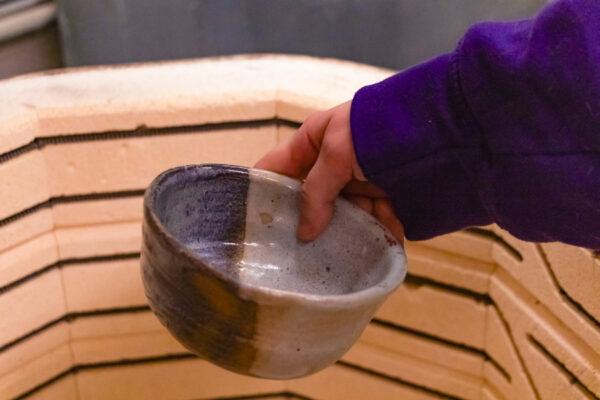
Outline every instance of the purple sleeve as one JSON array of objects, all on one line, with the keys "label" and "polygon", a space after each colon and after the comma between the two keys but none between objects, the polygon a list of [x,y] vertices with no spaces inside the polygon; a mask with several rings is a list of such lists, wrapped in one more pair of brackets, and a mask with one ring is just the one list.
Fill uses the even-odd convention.
[{"label": "purple sleeve", "polygon": [[472,27],[463,38],[454,53],[431,60],[357,92],[352,102],[351,125],[357,159],[367,178],[384,189],[391,197],[398,217],[404,223],[407,239],[422,240],[470,226],[496,223],[519,238],[532,241],[559,241],[600,250],[600,0],[559,0],[550,4],[534,19],[511,23],[484,23]]}]

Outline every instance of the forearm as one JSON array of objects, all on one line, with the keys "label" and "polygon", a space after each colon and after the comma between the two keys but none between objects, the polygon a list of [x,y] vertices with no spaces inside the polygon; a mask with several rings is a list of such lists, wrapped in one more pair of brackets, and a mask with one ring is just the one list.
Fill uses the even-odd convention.
[{"label": "forearm", "polygon": [[386,190],[393,200],[396,212],[404,224],[408,239],[424,239],[466,227],[496,222],[522,239],[540,241],[561,241],[600,249],[600,2],[593,0],[574,0],[553,2],[535,19],[514,23],[485,23],[471,28],[454,52],[401,73],[381,83],[361,89],[353,100],[351,119],[354,144],[359,164],[369,179]]}]

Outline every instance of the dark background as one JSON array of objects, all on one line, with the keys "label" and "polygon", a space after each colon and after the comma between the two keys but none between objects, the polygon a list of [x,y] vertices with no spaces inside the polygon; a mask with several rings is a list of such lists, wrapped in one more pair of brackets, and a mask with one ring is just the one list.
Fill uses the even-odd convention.
[{"label": "dark background", "polygon": [[[40,29],[6,40],[0,39],[0,77],[55,67],[165,60],[245,53],[288,53],[340,58],[396,69],[401,69],[452,49],[465,30],[475,22],[487,20],[519,19],[533,14],[544,4],[545,0],[57,0],[55,18]],[[11,16],[1,16],[1,7],[9,3],[17,3],[24,0],[2,0],[0,4],[0,33],[3,19]]]}]

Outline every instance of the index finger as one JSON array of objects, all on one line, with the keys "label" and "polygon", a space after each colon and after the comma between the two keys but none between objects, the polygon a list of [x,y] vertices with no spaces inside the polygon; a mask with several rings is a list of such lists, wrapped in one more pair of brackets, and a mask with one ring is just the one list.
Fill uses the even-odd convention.
[{"label": "index finger", "polygon": [[327,112],[320,112],[310,116],[294,134],[286,141],[276,146],[264,156],[255,164],[255,168],[268,170],[296,178],[301,178],[305,176],[316,161],[318,156],[324,133],[331,117],[331,113]]}]

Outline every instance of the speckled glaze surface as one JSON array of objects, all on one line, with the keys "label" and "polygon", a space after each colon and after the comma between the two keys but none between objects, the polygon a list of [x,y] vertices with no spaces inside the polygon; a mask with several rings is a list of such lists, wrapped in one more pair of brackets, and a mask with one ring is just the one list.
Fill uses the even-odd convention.
[{"label": "speckled glaze surface", "polygon": [[300,182],[266,171],[226,165],[195,165],[175,168],[162,173],[152,183],[145,194],[142,255],[142,277],[150,306],[163,324],[189,350],[224,368],[247,375],[275,379],[288,379],[314,373],[337,361],[356,341],[380,304],[403,281],[406,271],[404,250],[374,218],[343,199],[336,200],[333,220],[322,236],[312,243],[300,243],[295,236],[298,213]]}]

